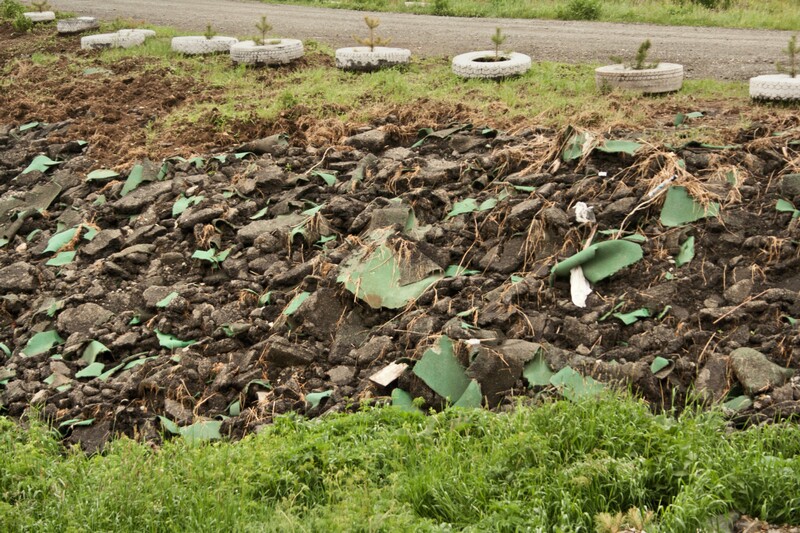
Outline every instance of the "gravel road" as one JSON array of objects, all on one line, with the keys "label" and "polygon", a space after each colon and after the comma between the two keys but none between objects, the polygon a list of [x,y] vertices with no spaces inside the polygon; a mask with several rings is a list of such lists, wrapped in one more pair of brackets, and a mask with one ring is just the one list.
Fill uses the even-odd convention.
[{"label": "gravel road", "polygon": [[[497,25],[509,36],[506,45],[509,49],[531,55],[534,61],[548,60],[575,63],[587,62],[606,63],[611,55],[631,56],[643,40],[649,38],[653,42],[651,59],[683,63],[688,78],[713,78],[727,80],[745,80],[751,76],[774,72],[774,62],[780,59],[790,36],[789,32],[586,22],[551,21],[516,19],[473,19],[407,14],[380,13],[382,35],[392,38],[392,45],[411,49],[417,55],[440,56],[491,48],[490,37]],[[363,17],[367,12],[269,4],[246,0],[50,0],[56,9],[107,19],[129,18],[201,32],[209,22],[218,32],[238,36],[249,36],[255,33],[253,25],[263,13],[268,16],[276,35],[322,42],[334,47],[354,45],[351,35],[364,33]]]}]

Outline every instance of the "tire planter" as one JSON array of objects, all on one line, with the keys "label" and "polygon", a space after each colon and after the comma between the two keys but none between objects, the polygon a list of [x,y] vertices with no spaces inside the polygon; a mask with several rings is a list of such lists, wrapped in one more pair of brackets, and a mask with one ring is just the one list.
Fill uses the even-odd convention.
[{"label": "tire planter", "polygon": [[502,54],[507,59],[500,61],[482,61],[482,59],[495,57],[495,51],[478,51],[461,54],[453,58],[451,66],[453,73],[462,78],[473,78],[494,79],[520,75],[528,71],[531,66],[531,58],[524,54],[518,53]]},{"label": "tire planter", "polygon": [[800,101],[800,76],[795,77],[791,77],[787,74],[760,75],[749,80],[749,89],[750,97],[757,100],[788,101]]},{"label": "tire planter", "polygon": [[365,72],[378,70],[382,68],[404,64],[408,64],[411,54],[410,50],[401,48],[375,47],[371,51],[370,47],[352,47],[336,49],[335,56],[336,67],[343,70]]},{"label": "tire planter", "polygon": [[94,29],[98,28],[99,24],[96,18],[92,17],[77,17],[79,18],[62,19],[57,22],[57,31],[61,34],[72,34]]},{"label": "tire planter", "polygon": [[23,13],[23,16],[29,19],[33,22],[47,22],[55,20],[55,13],[52,11],[45,11],[41,12],[27,12]]},{"label": "tire planter", "polygon": [[255,65],[272,65],[287,64],[296,59],[301,58],[304,54],[304,50],[302,42],[296,39],[276,39],[277,43],[273,44],[258,45],[253,41],[243,41],[231,46],[230,53],[231,59],[236,63]]},{"label": "tire planter", "polygon": [[121,35],[127,35],[133,33],[143,35],[145,39],[151,37],[155,37],[156,33],[154,30],[144,29],[120,29],[117,33]]},{"label": "tire planter", "polygon": [[87,36],[81,38],[81,48],[85,49],[122,48],[129,48],[143,44],[145,41],[145,35],[136,32],[121,34],[123,33],[117,33],[99,34]]},{"label": "tire planter", "polygon": [[619,88],[633,90],[648,94],[664,93],[678,91],[682,86],[684,70],[682,65],[670,63],[659,63],[655,68],[635,70],[621,64],[611,65],[600,67],[595,70],[595,78],[597,87],[601,90],[608,88]]},{"label": "tire planter", "polygon": [[216,53],[228,53],[232,45],[238,43],[238,39],[231,37],[215,36],[208,40],[205,36],[183,36],[173,38],[171,42],[171,49],[176,52],[188,55],[213,54]]}]

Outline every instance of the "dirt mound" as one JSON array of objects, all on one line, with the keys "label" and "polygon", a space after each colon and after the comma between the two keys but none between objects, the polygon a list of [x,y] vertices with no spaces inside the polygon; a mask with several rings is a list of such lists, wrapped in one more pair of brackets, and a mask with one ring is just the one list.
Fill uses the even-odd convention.
[{"label": "dirt mound", "polygon": [[[276,134],[205,158],[144,161],[120,173],[98,171],[83,142],[60,142],[73,136],[69,122],[0,127],[0,287],[4,293],[0,301],[0,406],[16,418],[32,405],[90,450],[116,432],[156,441],[163,429],[239,436],[290,410],[311,416],[358,406],[361,401],[392,401],[413,410],[411,398],[422,397],[426,406],[440,408],[446,401],[502,409],[521,397],[555,394],[575,397],[594,393],[602,384],[629,386],[659,409],[684,406],[689,396],[726,404],[739,419],[771,419],[797,413],[800,396],[795,318],[800,317],[797,233],[800,178],[797,174],[800,131],[742,130],[739,146],[656,147],[582,131],[505,133],[458,124],[430,132],[411,147],[391,124],[365,129],[337,144],[313,147]],[[580,269],[594,290],[581,294]]]}]

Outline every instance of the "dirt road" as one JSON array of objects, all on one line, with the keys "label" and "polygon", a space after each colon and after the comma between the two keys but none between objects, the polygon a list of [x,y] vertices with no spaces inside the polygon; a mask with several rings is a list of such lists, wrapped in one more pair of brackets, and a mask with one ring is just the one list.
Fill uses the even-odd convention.
[{"label": "dirt road", "polygon": [[[683,63],[688,77],[744,80],[753,75],[774,72],[774,62],[782,58],[782,51],[790,36],[790,32],[661,26],[640,24],[622,24],[511,19],[472,19],[406,14],[380,13],[383,35],[393,37],[392,45],[409,48],[417,55],[451,55],[467,51],[485,49],[491,46],[489,38],[498,25],[508,34],[507,47],[530,55],[536,60],[606,63],[610,55],[632,55],[644,38],[652,39],[652,59]],[[121,17],[143,20],[153,24],[169,25],[188,30],[201,30],[210,22],[219,33],[247,36],[255,33],[253,25],[263,13],[268,16],[277,35],[318,41],[336,47],[354,45],[351,35],[364,32],[363,12],[319,8],[264,4],[256,1],[215,0],[50,0],[55,8],[106,19]]]}]

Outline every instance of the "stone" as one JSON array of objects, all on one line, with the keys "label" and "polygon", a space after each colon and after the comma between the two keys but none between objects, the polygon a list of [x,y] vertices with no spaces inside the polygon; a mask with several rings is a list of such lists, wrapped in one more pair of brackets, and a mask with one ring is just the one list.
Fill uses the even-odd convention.
[{"label": "stone", "polygon": [[265,356],[267,361],[279,367],[283,367],[305,365],[312,363],[316,358],[317,352],[299,344],[294,343],[282,337],[277,336],[270,339]]},{"label": "stone", "polygon": [[156,182],[142,185],[127,195],[121,198],[112,204],[115,210],[123,214],[133,214],[138,213],[147,206],[155,204],[158,197],[171,191],[172,185],[170,181],[165,181],[161,182]]},{"label": "stone", "polygon": [[185,230],[193,228],[197,224],[205,224],[220,216],[224,213],[224,208],[217,206],[213,207],[201,208],[190,208],[183,212],[177,219],[177,224],[181,229]]},{"label": "stone", "polygon": [[[513,340],[515,341],[507,341],[497,349],[481,347],[478,354],[467,370],[468,377],[477,381],[481,387],[481,391],[487,402],[489,407],[495,407],[500,403],[508,391],[512,388],[521,375],[525,361],[533,357],[537,351],[532,350],[528,356],[526,346],[534,343]],[[514,343],[525,343],[520,345]]]},{"label": "stone", "polygon": [[780,366],[768,360],[764,354],[754,349],[745,347],[734,350],[730,355],[732,368],[737,380],[741,383],[747,394],[754,394],[766,391],[773,388],[782,386],[794,375],[794,371]]},{"label": "stone", "polygon": [[4,291],[14,291],[29,292],[33,291],[39,286],[38,275],[38,270],[33,266],[25,262],[17,262],[0,269],[0,288]]},{"label": "stone", "polygon": [[754,283],[751,279],[743,279],[727,288],[724,292],[724,297],[727,302],[732,305],[737,305],[743,303],[751,294],[753,289]]},{"label": "stone", "polygon": [[782,195],[792,198],[800,194],[800,174],[787,174],[782,178],[781,183],[781,187]]},{"label": "stone", "polygon": [[170,294],[174,290],[170,287],[162,286],[150,286],[142,292],[142,297],[144,298],[146,306],[151,308],[156,306],[156,304]]},{"label": "stone", "polygon": [[710,401],[719,402],[726,396],[730,386],[728,379],[728,371],[729,359],[715,354],[710,357],[699,373],[695,381],[695,386],[698,392],[705,398]]},{"label": "stone", "polygon": [[251,244],[260,236],[264,234],[271,234],[280,231],[288,231],[288,229],[303,222],[306,217],[298,214],[277,217],[273,219],[263,220],[258,220],[250,223],[239,229],[237,233],[237,239],[244,244]]},{"label": "stone", "polygon": [[340,365],[330,369],[327,373],[333,383],[340,386],[349,384],[355,375],[355,369],[352,367]]},{"label": "stone", "polygon": [[504,243],[499,244],[491,248],[479,261],[479,265],[482,270],[488,270],[498,272],[502,274],[509,274],[519,270],[522,265],[525,258],[524,255],[525,237],[521,236],[516,236],[509,239]]},{"label": "stone", "polygon": [[303,303],[292,318],[295,323],[302,324],[304,332],[323,342],[330,342],[337,331],[337,326],[347,309],[335,289],[323,288],[313,292]]},{"label": "stone", "polygon": [[609,222],[624,218],[626,216],[632,211],[638,202],[638,199],[633,197],[628,197],[626,198],[622,198],[606,206],[598,216],[599,219],[605,222]]},{"label": "stone", "polygon": [[362,150],[370,152],[378,152],[384,149],[388,143],[390,136],[388,132],[378,129],[374,129],[354,135],[345,139],[344,144]]},{"label": "stone", "polygon": [[66,309],[59,314],[57,321],[57,326],[59,331],[66,332],[70,334],[81,333],[88,335],[92,329],[107,322],[114,314],[107,309],[97,304],[91,302],[82,304],[74,308]]},{"label": "stone", "polygon": [[121,246],[123,236],[121,231],[117,229],[104,229],[97,233],[93,240],[81,247],[81,253],[90,256],[94,256],[102,252],[106,252],[108,254],[109,249],[117,249]]}]

